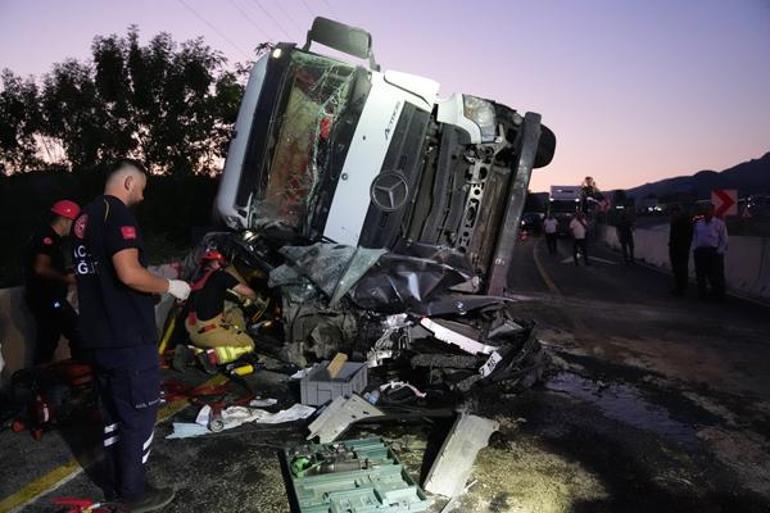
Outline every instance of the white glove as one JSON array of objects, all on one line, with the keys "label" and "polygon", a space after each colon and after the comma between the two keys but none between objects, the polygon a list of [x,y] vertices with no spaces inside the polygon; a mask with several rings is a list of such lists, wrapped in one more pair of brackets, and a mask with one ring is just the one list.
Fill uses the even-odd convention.
[{"label": "white glove", "polygon": [[168,293],[180,300],[186,300],[189,295],[191,290],[190,285],[186,282],[182,280],[168,280],[169,284],[168,289]]}]

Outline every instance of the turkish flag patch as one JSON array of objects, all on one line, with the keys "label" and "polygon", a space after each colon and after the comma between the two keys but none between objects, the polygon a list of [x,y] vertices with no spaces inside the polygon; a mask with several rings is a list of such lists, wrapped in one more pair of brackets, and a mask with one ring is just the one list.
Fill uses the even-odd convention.
[{"label": "turkish flag patch", "polygon": [[136,228],[132,226],[122,226],[121,229],[121,233],[124,240],[132,240],[137,238]]},{"label": "turkish flag patch", "polygon": [[75,235],[80,239],[84,238],[86,228],[88,221],[88,214],[83,214],[75,221],[73,230]]}]

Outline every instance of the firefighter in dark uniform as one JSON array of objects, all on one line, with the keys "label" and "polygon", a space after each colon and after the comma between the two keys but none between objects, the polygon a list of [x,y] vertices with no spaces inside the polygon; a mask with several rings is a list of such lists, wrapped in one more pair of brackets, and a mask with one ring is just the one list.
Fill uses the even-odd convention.
[{"label": "firefighter in dark uniform", "polygon": [[104,419],[105,479],[108,483],[104,490],[108,500],[120,500],[132,512],[152,511],[172,502],[175,493],[173,488],[156,489],[146,484],[144,466],[150,454],[157,409],[160,402],[160,382],[156,327],[154,313],[154,294],[168,293],[179,299],[186,299],[190,292],[189,284],[179,280],[168,280],[150,273],[146,268],[146,257],[142,236],[130,206],[142,201],[147,179],[146,172],[141,163],[127,159],[118,162],[109,170],[104,194],[83,208],[72,226],[73,249],[80,310],[79,324],[85,358],[94,368]]},{"label": "firefighter in dark uniform", "polygon": [[76,357],[78,348],[77,314],[66,298],[69,285],[74,285],[75,279],[73,274],[67,272],[62,245],[63,239],[68,236],[73,222],[81,210],[77,204],[68,200],[62,200],[55,203],[50,210],[53,220],[43,229],[34,235],[26,249],[24,257],[24,268],[26,288],[25,295],[26,302],[36,322],[37,328],[37,336],[34,350],[33,363],[37,365],[51,362],[59,340],[62,335],[69,341],[71,353]]}]

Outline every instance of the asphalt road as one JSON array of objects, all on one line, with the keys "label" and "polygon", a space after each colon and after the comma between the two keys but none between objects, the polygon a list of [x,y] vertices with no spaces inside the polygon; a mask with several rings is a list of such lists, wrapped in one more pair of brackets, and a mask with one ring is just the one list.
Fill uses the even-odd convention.
[{"label": "asphalt road", "polygon": [[[590,267],[573,265],[568,241],[561,241],[558,255],[548,255],[544,243],[535,237],[517,245],[510,292],[518,301],[519,316],[537,321],[539,336],[553,358],[545,382],[522,394],[477,393],[466,404],[476,412],[499,420],[501,427],[478,457],[473,477],[476,481],[456,511],[469,512],[765,512],[770,511],[770,341],[769,308],[731,298],[725,303],[701,303],[692,292],[682,299],[668,295],[668,276],[638,265],[621,265],[619,255],[601,248],[590,247],[595,259]],[[177,486],[179,497],[165,511],[223,511],[287,512],[289,508],[276,448],[301,437],[302,429],[251,429],[230,435],[186,440],[165,440],[170,427],[166,422],[159,426],[149,469],[155,483]],[[0,433],[0,458],[3,462],[0,497],[11,494],[68,461],[75,436],[52,432],[40,442],[7,431]],[[372,433],[388,439],[415,479],[425,472],[424,455],[441,440],[441,422],[354,430],[350,436]],[[86,474],[80,474],[23,508],[30,512],[55,511],[47,501],[53,496],[69,495],[98,497],[98,490]],[[265,372],[257,384],[266,395],[282,394],[278,376]],[[430,511],[440,511],[445,501],[437,497]],[[177,416],[190,417],[190,408]]]}]

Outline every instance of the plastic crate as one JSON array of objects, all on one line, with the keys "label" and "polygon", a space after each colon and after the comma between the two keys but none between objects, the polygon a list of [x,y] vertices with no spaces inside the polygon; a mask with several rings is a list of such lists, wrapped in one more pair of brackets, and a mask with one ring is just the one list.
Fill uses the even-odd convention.
[{"label": "plastic crate", "polygon": [[[380,437],[355,440],[340,441],[332,444],[308,444],[285,449],[283,455],[291,485],[290,495],[293,499],[291,504],[293,513],[424,513],[429,508],[430,502],[424,492],[408,474],[391,449]],[[345,468],[337,469],[337,461],[331,467],[323,464],[323,455],[328,455],[332,458],[341,453],[345,455],[343,459]],[[351,470],[351,466],[361,468]]]},{"label": "plastic crate", "polygon": [[337,397],[342,396],[350,397],[354,393],[360,393],[366,388],[368,377],[366,363],[352,362],[346,362],[341,369],[336,378],[331,378],[326,368],[329,362],[324,361],[314,367],[300,382],[301,404],[316,406],[325,404]]}]

